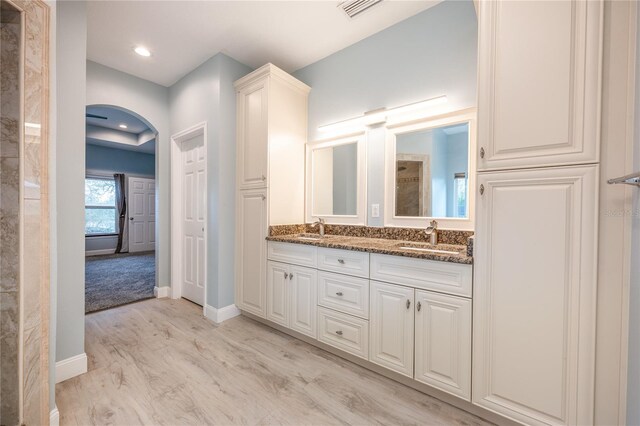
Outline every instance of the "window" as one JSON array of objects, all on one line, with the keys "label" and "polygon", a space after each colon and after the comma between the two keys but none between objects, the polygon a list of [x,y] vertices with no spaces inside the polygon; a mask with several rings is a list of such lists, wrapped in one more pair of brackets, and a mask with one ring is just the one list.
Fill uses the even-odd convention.
[{"label": "window", "polygon": [[116,207],[115,182],[114,178],[107,178],[89,177],[85,179],[85,235],[92,235],[116,234],[118,231],[118,216]]},{"label": "window", "polygon": [[454,178],[454,217],[466,217],[467,197],[467,184],[466,173],[455,173]]}]

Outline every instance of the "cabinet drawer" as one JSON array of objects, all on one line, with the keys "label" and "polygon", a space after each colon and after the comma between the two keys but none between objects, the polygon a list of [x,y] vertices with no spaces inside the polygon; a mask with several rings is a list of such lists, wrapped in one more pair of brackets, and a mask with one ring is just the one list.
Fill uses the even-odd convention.
[{"label": "cabinet drawer", "polygon": [[371,278],[380,281],[410,286],[412,287],[468,297],[472,296],[472,265],[461,264],[389,255],[371,254]]},{"label": "cabinet drawer", "polygon": [[318,307],[318,340],[322,342],[360,357],[368,359],[368,344],[369,324],[366,320],[349,315],[329,310],[325,308]]},{"label": "cabinet drawer", "polygon": [[318,256],[317,265],[318,269],[367,278],[369,277],[369,253],[347,250],[324,248],[318,248]]},{"label": "cabinet drawer", "polygon": [[318,304],[322,306],[330,308],[346,313],[368,319],[369,313],[369,281],[366,279],[328,272],[320,271],[318,274]]},{"label": "cabinet drawer", "polygon": [[317,257],[316,247],[308,245],[288,243],[269,241],[267,255],[269,260],[277,261],[292,264],[311,267],[316,267]]}]

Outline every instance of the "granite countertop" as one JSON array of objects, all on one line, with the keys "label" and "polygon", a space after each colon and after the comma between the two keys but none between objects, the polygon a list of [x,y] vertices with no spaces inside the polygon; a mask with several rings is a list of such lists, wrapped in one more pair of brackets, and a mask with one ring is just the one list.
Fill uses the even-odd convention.
[{"label": "granite countertop", "polygon": [[[473,257],[468,255],[468,247],[464,245],[438,244],[437,246],[433,246],[427,243],[420,243],[409,241],[375,238],[333,235],[325,235],[325,237],[316,239],[301,239],[301,235],[310,235],[308,234],[290,234],[288,235],[269,236],[265,239],[272,241],[310,245],[320,247],[332,248],[408,257],[463,264],[473,264]],[[428,249],[443,250],[456,253],[440,253],[402,248],[400,247],[411,247]]]}]

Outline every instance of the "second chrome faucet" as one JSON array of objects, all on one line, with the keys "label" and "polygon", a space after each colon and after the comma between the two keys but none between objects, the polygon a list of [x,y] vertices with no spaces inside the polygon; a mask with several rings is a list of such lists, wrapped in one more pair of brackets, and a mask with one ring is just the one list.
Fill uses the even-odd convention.
[{"label": "second chrome faucet", "polygon": [[315,228],[317,225],[319,228],[319,233],[321,237],[324,237],[325,233],[325,220],[321,218],[317,218],[319,219],[311,225],[311,226]]},{"label": "second chrome faucet", "polygon": [[438,234],[437,225],[438,225],[436,220],[432,220],[430,223],[430,226],[426,228],[425,233],[429,236],[430,240],[430,244],[435,245],[439,244],[438,243]]}]

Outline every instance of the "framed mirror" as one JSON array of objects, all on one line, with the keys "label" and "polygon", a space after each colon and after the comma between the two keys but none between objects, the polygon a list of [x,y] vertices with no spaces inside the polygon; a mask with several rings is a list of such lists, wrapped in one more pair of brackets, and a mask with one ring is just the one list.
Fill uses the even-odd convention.
[{"label": "framed mirror", "polygon": [[430,220],[436,219],[441,229],[473,229],[473,192],[468,189],[474,187],[475,163],[473,155],[475,151],[475,110],[466,110],[420,121],[387,127],[385,188],[385,226],[426,227]]},{"label": "framed mirror", "polygon": [[306,187],[306,222],[314,222],[319,218],[323,218],[328,224],[349,224],[364,225],[366,216],[365,200],[366,194],[365,178],[366,180],[365,160],[366,156],[364,139],[365,135],[362,133],[357,135],[335,139],[320,141],[307,144]]}]

